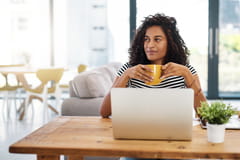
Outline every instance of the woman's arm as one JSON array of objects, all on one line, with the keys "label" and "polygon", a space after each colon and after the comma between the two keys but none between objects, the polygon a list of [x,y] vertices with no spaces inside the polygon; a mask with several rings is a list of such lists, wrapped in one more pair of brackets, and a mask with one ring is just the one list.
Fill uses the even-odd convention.
[{"label": "woman's arm", "polygon": [[[122,76],[116,78],[113,83],[112,88],[126,88],[127,86],[127,84],[130,78],[133,78],[141,80],[145,82],[150,82],[152,81],[152,77],[146,72],[151,72],[151,69],[145,66],[140,64],[133,67],[127,69],[122,75]],[[111,114],[111,104],[110,91],[104,98],[103,102],[101,106],[100,113],[103,118],[108,118]]]},{"label": "woman's arm", "polygon": [[[104,98],[103,102],[101,106],[100,113],[103,118],[108,118],[111,114],[111,103],[110,92],[108,92],[108,93]],[[118,77],[115,79],[112,87],[114,87],[125,88],[127,85],[128,79],[127,77],[123,75],[124,76]]]},{"label": "woman's arm", "polygon": [[207,100],[202,91],[199,78],[197,74],[195,74],[193,75],[189,69],[185,66],[169,62],[171,63],[168,63],[162,67],[163,71],[164,74],[163,74],[162,78],[165,78],[171,76],[183,76],[187,87],[190,88],[192,88],[194,91],[194,108],[197,114],[197,108],[200,107],[201,102],[203,101],[207,101]]},{"label": "woman's arm", "polygon": [[[206,98],[202,91],[199,78],[197,74],[194,75],[192,75],[188,78],[190,79],[192,79],[187,82],[187,87],[190,88],[192,88],[194,91],[194,107],[196,114],[197,112],[197,108],[200,107],[202,101],[203,102],[208,100]],[[199,115],[198,116],[199,118]]]}]

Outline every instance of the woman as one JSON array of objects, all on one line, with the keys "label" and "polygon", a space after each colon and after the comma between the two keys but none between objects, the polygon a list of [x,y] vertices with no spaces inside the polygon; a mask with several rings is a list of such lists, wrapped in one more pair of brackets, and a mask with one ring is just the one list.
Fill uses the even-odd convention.
[{"label": "woman", "polygon": [[[114,82],[112,87],[125,88],[123,87],[146,88],[192,88],[194,91],[194,109],[200,106],[200,101],[207,101],[201,89],[200,82],[197,74],[195,70],[188,62],[189,52],[183,40],[179,34],[179,32],[176,26],[176,22],[175,18],[166,16],[163,14],[157,14],[146,17],[141,26],[137,30],[136,34],[130,49],[129,48],[130,58],[129,63],[124,64],[120,69],[117,77]],[[147,82],[151,82],[152,78],[148,73],[152,71],[144,64],[157,64],[162,65],[162,70],[163,74],[161,78],[163,81],[157,85],[150,86],[145,84]],[[110,92],[105,97],[101,107],[101,113],[102,117],[107,118],[111,115],[111,109]]]}]

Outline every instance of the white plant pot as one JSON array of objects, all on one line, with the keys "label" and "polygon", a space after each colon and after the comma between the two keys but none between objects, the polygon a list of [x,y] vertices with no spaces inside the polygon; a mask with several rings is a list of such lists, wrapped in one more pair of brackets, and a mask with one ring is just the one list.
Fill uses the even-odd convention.
[{"label": "white plant pot", "polygon": [[208,141],[214,143],[220,143],[224,142],[225,130],[225,124],[219,124],[221,125],[215,124],[211,124],[207,123],[207,131]]}]

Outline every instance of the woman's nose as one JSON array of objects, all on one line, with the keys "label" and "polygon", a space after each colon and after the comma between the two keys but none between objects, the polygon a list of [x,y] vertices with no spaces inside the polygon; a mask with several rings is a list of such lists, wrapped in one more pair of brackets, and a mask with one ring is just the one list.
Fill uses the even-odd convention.
[{"label": "woman's nose", "polygon": [[154,41],[150,40],[147,46],[149,48],[154,47]]}]

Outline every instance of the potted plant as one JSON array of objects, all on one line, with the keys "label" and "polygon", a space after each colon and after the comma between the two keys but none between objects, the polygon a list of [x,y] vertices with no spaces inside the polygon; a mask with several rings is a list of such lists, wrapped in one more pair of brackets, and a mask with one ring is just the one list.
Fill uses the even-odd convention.
[{"label": "potted plant", "polygon": [[214,143],[221,143],[224,141],[225,129],[225,124],[228,122],[232,115],[237,114],[237,113],[236,109],[232,108],[232,106],[231,105],[227,105],[222,102],[214,102],[210,104],[209,104],[206,102],[201,102],[201,104],[199,108],[197,110],[198,114],[200,115],[202,120],[207,122],[207,129],[208,141]]}]

